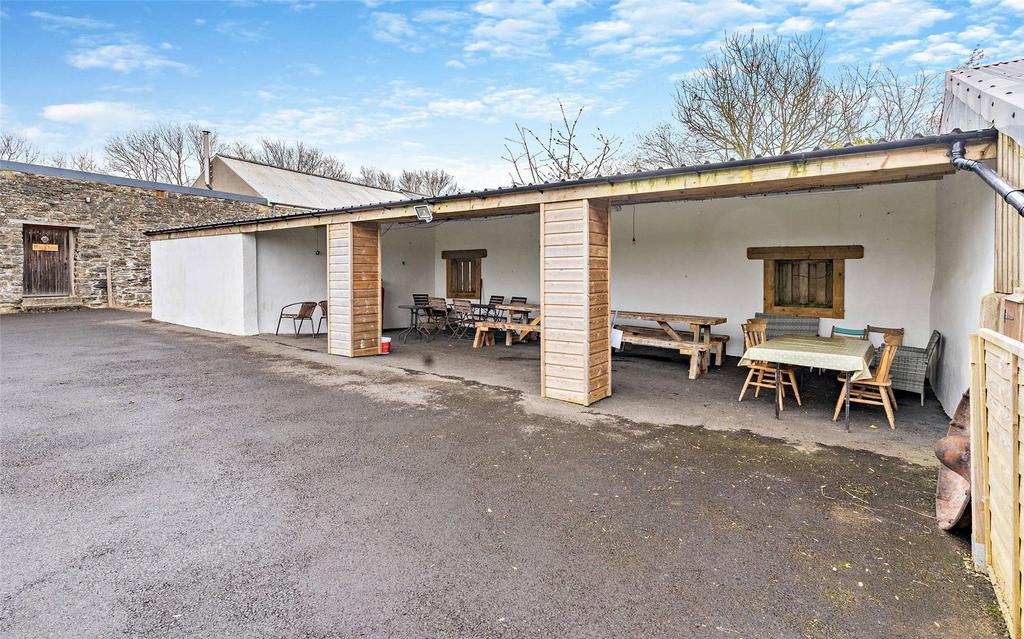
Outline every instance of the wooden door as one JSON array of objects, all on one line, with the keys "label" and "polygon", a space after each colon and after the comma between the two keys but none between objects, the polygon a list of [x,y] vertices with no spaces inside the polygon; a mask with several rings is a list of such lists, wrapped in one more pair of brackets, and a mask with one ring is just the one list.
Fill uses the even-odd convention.
[{"label": "wooden door", "polygon": [[71,280],[70,229],[54,227],[34,226],[24,226],[24,296],[67,296],[71,294]]}]

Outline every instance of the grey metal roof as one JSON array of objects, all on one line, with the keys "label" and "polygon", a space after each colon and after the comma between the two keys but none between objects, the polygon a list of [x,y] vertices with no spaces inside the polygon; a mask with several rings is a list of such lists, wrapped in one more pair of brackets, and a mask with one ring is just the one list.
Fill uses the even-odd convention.
[{"label": "grey metal roof", "polygon": [[593,184],[613,184],[635,180],[689,174],[700,174],[704,172],[730,168],[749,167],[782,162],[796,162],[828,157],[837,157],[868,152],[936,145],[951,145],[955,142],[994,141],[998,135],[994,129],[971,131],[955,131],[947,134],[928,136],[917,136],[907,139],[823,149],[782,155],[678,167],[565,181],[469,191],[440,196],[384,201],[349,207],[343,207],[280,215],[264,218],[204,224],[192,226],[149,230],[143,233],[151,235],[233,226],[263,222],[315,217],[334,214],[403,207],[421,203],[435,203],[465,199],[483,199],[511,193],[542,192]]},{"label": "grey metal roof", "polygon": [[942,131],[948,131],[958,127],[962,130],[993,127],[1008,135],[1019,143],[1024,145],[1024,58],[946,72],[942,120]]},{"label": "grey metal roof", "polygon": [[136,179],[118,176],[67,169],[12,161],[0,161],[0,170],[6,170],[24,173],[81,180],[99,183],[170,192],[196,196],[207,197],[268,205],[266,198],[170,184]]},{"label": "grey metal roof", "polygon": [[274,204],[313,209],[341,208],[388,200],[409,199],[403,192],[376,188],[344,180],[326,177],[278,167],[225,155],[218,155],[217,157],[254,190]]}]

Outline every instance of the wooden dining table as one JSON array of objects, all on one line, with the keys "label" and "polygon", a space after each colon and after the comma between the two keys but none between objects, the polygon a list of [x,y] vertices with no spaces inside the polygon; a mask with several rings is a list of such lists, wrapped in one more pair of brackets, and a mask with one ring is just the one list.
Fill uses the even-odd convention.
[{"label": "wooden dining table", "polygon": [[[838,371],[846,374],[852,382],[871,377],[870,363],[875,348],[869,340],[838,337],[824,337],[800,335],[782,335],[747,349],[739,362],[739,366],[748,366],[755,362],[767,362],[775,366],[776,381],[780,379],[780,365],[798,366]],[[849,433],[850,384],[844,384],[845,408],[844,423]],[[775,416],[779,419],[782,405],[781,384],[776,383]]]},{"label": "wooden dining table", "polygon": [[[723,317],[683,314],[675,314],[617,310],[612,310],[613,321],[619,319],[655,322],[665,334],[666,339],[677,342],[692,341],[693,351],[690,362],[689,378],[694,379],[707,372],[709,364],[711,345],[711,327],[727,323],[727,318]],[[690,329],[693,334],[692,340],[688,340],[672,327],[672,323],[689,325]]]},{"label": "wooden dining table", "polygon": [[[540,326],[542,319],[540,313],[540,305],[531,303],[510,303],[508,304],[495,304],[494,309],[501,311],[505,311],[507,315],[507,322],[510,324],[522,324],[525,326]],[[520,332],[517,337],[517,341],[522,342],[533,332]],[[536,312],[536,316],[531,319],[530,315]]]}]

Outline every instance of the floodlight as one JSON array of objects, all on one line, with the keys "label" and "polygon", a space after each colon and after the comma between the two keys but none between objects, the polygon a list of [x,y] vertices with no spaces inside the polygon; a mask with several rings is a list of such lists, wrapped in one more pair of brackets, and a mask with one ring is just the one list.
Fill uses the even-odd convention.
[{"label": "floodlight", "polygon": [[414,207],[417,219],[423,222],[427,223],[431,222],[433,218],[432,213],[432,207],[428,204],[419,204]]}]

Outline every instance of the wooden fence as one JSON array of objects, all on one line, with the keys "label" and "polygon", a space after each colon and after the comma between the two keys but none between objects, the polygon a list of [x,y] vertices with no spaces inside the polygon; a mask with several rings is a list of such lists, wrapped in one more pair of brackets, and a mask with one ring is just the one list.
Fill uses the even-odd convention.
[{"label": "wooden fence", "polygon": [[1024,463],[1022,459],[1020,425],[1024,404],[1021,400],[1024,377],[1024,344],[988,329],[982,329],[972,339],[971,349],[972,369],[971,397],[972,441],[972,537],[975,559],[988,573],[1013,638],[1021,639],[1021,568],[1022,514],[1021,485]]}]

